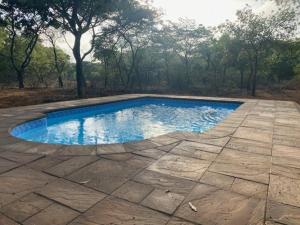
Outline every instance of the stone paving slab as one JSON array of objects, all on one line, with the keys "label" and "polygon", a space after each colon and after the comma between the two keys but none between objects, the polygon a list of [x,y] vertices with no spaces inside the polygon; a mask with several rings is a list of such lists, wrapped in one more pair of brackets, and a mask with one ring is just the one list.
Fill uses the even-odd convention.
[{"label": "stone paving slab", "polygon": [[19,166],[20,165],[16,163],[12,161],[11,161],[1,158],[0,159],[0,174],[4,172],[8,171]]},{"label": "stone paving slab", "polygon": [[97,146],[84,146],[86,147],[78,146],[65,146],[60,149],[60,150],[55,152],[56,154],[54,155],[59,156],[85,156],[96,155],[97,153]]},{"label": "stone paving slab", "polygon": [[217,155],[217,154],[200,150],[197,150],[199,149],[188,146],[183,145],[179,145],[170,151],[170,153],[183,156],[199,159],[210,161],[214,161],[216,159]]},{"label": "stone paving slab", "polygon": [[230,139],[230,137],[217,137],[212,135],[204,134],[193,133],[179,132],[175,132],[168,135],[171,137],[176,138],[180,140],[183,140],[193,142],[198,142],[206,144],[214,145],[223,147]]},{"label": "stone paving slab", "polygon": [[251,118],[251,120],[248,116],[242,124],[243,127],[249,127],[261,129],[272,130],[274,126],[274,124],[273,119],[268,119],[264,117],[264,118],[259,117]]},{"label": "stone paving slab", "polygon": [[145,170],[132,179],[138,182],[150,185],[153,187],[167,191],[171,191],[178,194],[187,195],[192,189],[194,187],[196,183],[192,181],[185,179],[168,175],[159,173],[153,171]]},{"label": "stone paving slab", "polygon": [[178,218],[172,218],[167,225],[195,225],[193,223],[187,222]]},{"label": "stone paving slab", "polygon": [[272,151],[272,155],[275,157],[280,157],[285,156],[283,157],[291,158],[296,160],[300,160],[300,148],[287,146],[274,144],[273,147]]},{"label": "stone paving slab", "polygon": [[[273,143],[276,144],[283,145],[287,146],[296,147],[300,148],[300,139],[296,137],[291,137],[282,135],[278,135],[274,134],[273,137]],[[276,129],[277,128],[273,129],[276,130]]]},{"label": "stone paving slab", "polygon": [[99,155],[110,154],[123,153],[127,152],[126,149],[126,147],[122,144],[112,144],[110,145],[101,145],[97,146],[97,154]]},{"label": "stone paving slab", "polygon": [[167,152],[171,151],[172,149],[178,145],[178,143],[172,143],[174,144],[165,145],[156,147],[156,149]]},{"label": "stone paving slab", "polygon": [[169,175],[188,179],[192,180],[197,181],[201,178],[202,175],[209,166],[211,162],[209,161],[196,159],[170,154],[169,154],[162,157],[148,168],[150,170]]},{"label": "stone paving slab", "polygon": [[7,225],[19,225],[21,224],[17,223],[6,216],[2,214],[0,214],[0,224]]},{"label": "stone paving slab", "polygon": [[2,207],[9,203],[22,197],[29,193],[37,190],[43,187],[50,182],[54,181],[56,179],[53,177],[48,175],[41,172],[37,171],[24,167],[20,167],[0,175],[0,207]]},{"label": "stone paving slab", "polygon": [[223,147],[217,146],[197,142],[193,142],[183,141],[172,150],[191,150],[194,150],[203,151],[211,153],[215,153],[216,154],[221,152],[222,148]]},{"label": "stone paving slab", "polygon": [[133,157],[123,162],[127,165],[135,168],[137,172],[138,171],[144,169],[153,163],[155,161],[151,158],[149,158],[137,155],[134,155]]},{"label": "stone paving slab", "polygon": [[51,167],[56,165],[64,161],[64,159],[56,157],[44,157],[40,159],[39,159],[28,164],[26,165],[29,167],[36,170],[46,170]]},{"label": "stone paving slab", "polygon": [[265,199],[267,195],[268,187],[267,185],[250,181],[245,180],[237,178],[236,178],[231,187],[231,191],[247,196],[257,198]]},{"label": "stone paving slab", "polygon": [[25,164],[36,160],[43,157],[44,156],[33,154],[29,154],[19,153],[11,151],[4,151],[6,152],[1,152],[0,157],[13,161],[19,163]]},{"label": "stone paving slab", "polygon": [[84,183],[84,186],[86,186],[108,194],[110,194],[124,183],[127,181],[137,173],[137,171],[135,167],[127,165],[124,163],[112,161],[111,160],[101,159],[96,162],[85,167],[67,177],[70,180],[79,183]]},{"label": "stone paving slab", "polygon": [[[264,220],[264,210],[265,202],[262,200],[251,198],[232,192],[227,191],[213,187],[208,185],[201,184],[196,186],[180,207],[176,212],[175,215],[184,219],[201,224],[215,225],[215,224],[238,225],[258,224],[260,222]],[[197,209],[197,212],[191,210],[190,203]]]},{"label": "stone paving slab", "polygon": [[104,194],[74,183],[61,179],[46,185],[44,188],[38,191],[39,194],[67,206],[78,211],[83,212],[104,198],[106,195]]},{"label": "stone paving slab", "polygon": [[274,222],[282,224],[288,224],[299,225],[300,223],[300,209],[296,207],[284,204],[278,203],[279,202],[268,201],[267,206],[267,210],[266,219],[267,219]]},{"label": "stone paving slab", "polygon": [[170,137],[167,135],[162,135],[157,137],[151,138],[149,140],[157,144],[162,145],[168,145],[179,142],[181,140],[179,140],[175,138]]},{"label": "stone paving slab", "polygon": [[230,189],[233,184],[233,183],[235,179],[234,177],[221,174],[207,171],[202,177],[200,181],[200,182],[214,186],[219,187],[223,189]]},{"label": "stone paving slab", "polygon": [[272,145],[272,144],[265,143],[263,142],[259,142],[251,140],[236,138],[231,138],[229,142],[226,144],[226,148],[230,148],[236,150],[242,151],[259,154],[270,155],[271,155]]},{"label": "stone paving slab", "polygon": [[179,194],[170,192],[171,191],[165,190],[155,189],[151,194],[146,197],[141,204],[148,207],[158,211],[164,212],[164,213],[172,215],[184,199],[184,196]]},{"label": "stone paving slab", "polygon": [[300,169],[300,161],[296,159],[288,157],[285,157],[285,155],[283,155],[279,157],[278,156],[274,156],[272,157],[272,161],[273,165],[279,165],[279,166],[295,168]]},{"label": "stone paving slab", "polygon": [[165,154],[165,152],[161,150],[155,149],[145,149],[147,150],[143,150],[132,152],[135,154],[142,156],[151,158],[155,159],[159,159],[161,156]]},{"label": "stone paving slab", "polygon": [[127,143],[124,144],[125,148],[127,148],[129,152],[130,148],[132,150],[130,151],[143,150],[159,147],[157,146],[162,146],[162,144],[156,143],[149,140],[143,140],[143,141]]},{"label": "stone paving slab", "polygon": [[288,167],[288,165],[281,166],[281,165],[272,164],[271,170],[271,174],[275,175],[282,176],[294,179],[296,179],[300,180],[300,169],[291,167]]},{"label": "stone paving slab", "polygon": [[281,176],[273,175],[271,175],[270,180],[269,195],[269,199],[275,201],[286,204],[298,207],[300,207],[300,194],[299,196],[300,188],[300,180],[293,179]]},{"label": "stone paving slab", "polygon": [[81,156],[77,157],[74,157],[59,164],[45,170],[44,171],[48,173],[59,177],[63,177],[68,175],[77,170],[99,159],[97,158],[99,157],[91,156]]},{"label": "stone paving slab", "polygon": [[49,206],[53,203],[52,201],[35,194],[31,193],[7,205],[1,209],[2,213],[6,214],[7,215],[11,218],[20,223],[24,221],[35,214],[41,211]]},{"label": "stone paving slab", "polygon": [[100,157],[106,159],[107,159],[119,162],[125,162],[132,159],[135,155],[131,153],[122,153],[118,154],[105,154]]},{"label": "stone paving slab", "polygon": [[215,127],[204,133],[176,132],[136,142],[121,144],[90,146],[71,146],[43,144],[24,141],[11,136],[8,132],[14,126],[28,120],[42,117],[46,111],[149,96],[163,97],[159,95],[127,95],[62,102],[0,110],[0,225],[200,225],[300,225],[300,107],[292,102],[246,99],[214,98],[186,96],[163,96],[165,97],[244,102],[241,106]]},{"label": "stone paving slab", "polygon": [[271,144],[272,142],[272,131],[261,129],[249,127],[239,127],[235,133],[234,133],[233,137],[247,139],[255,141],[268,143]]},{"label": "stone paving slab", "polygon": [[[29,149],[37,148],[35,147],[41,144],[36,143],[28,142],[23,143],[25,142],[19,140],[14,137],[11,138],[15,139],[10,143],[6,143],[5,141],[1,140],[1,149],[4,150],[15,152],[25,152]],[[18,140],[17,143],[15,140]],[[6,140],[6,137],[5,138]]]},{"label": "stone paving slab", "polygon": [[54,203],[45,209],[26,220],[23,224],[26,225],[35,225],[39,224],[48,225],[64,225],[68,223],[78,216],[80,214],[79,213],[64,206]]},{"label": "stone paving slab", "polygon": [[152,225],[165,224],[169,221],[169,217],[163,214],[139,205],[134,204],[115,198],[108,198],[101,202],[96,205],[84,214],[70,224],[71,225],[91,225],[89,224],[98,225],[120,224],[125,225]]},{"label": "stone paving slab", "polygon": [[286,136],[283,138],[296,138],[296,140],[299,136],[300,134],[300,128],[295,128],[284,126],[275,126],[274,133],[274,135],[282,136]]},{"label": "stone paving slab", "polygon": [[131,202],[138,203],[142,201],[149,193],[153,191],[154,188],[150,185],[139,183],[132,181],[128,181],[113,193],[114,196],[127,200]]},{"label": "stone paving slab", "polygon": [[267,184],[269,183],[269,176],[271,161],[271,157],[263,155],[233,150],[229,149],[225,149],[219,156],[209,169],[209,171],[219,173],[226,175],[237,177]]}]

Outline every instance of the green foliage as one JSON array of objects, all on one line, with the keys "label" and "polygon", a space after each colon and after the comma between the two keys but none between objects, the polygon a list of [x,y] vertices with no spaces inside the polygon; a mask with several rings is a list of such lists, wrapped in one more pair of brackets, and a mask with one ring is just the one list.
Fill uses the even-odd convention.
[{"label": "green foliage", "polygon": [[29,0],[31,1],[17,0],[4,0],[0,2],[0,22],[4,27],[8,35],[6,43],[8,46],[7,48],[8,52],[7,56],[11,62],[11,67],[15,70],[19,84],[19,88],[24,88],[24,75],[29,65],[32,58],[32,54],[36,44],[37,44],[40,33],[53,24],[53,20],[47,10],[41,7],[40,1]]},{"label": "green foliage", "polygon": [[[255,94],[257,80],[264,85],[268,82],[278,82],[292,78],[295,74],[295,69],[299,62],[299,56],[295,50],[295,42],[290,40],[296,27],[294,12],[289,9],[282,9],[269,16],[254,14],[251,9],[246,8],[237,12],[237,21],[229,22],[217,28],[209,29],[197,24],[190,20],[182,20],[177,23],[165,23],[150,29],[146,27],[136,27],[128,32],[123,33],[113,32],[106,36],[98,38],[94,56],[103,63],[110,78],[119,78],[124,84],[129,78],[134,87],[139,88],[149,87],[153,85],[178,89],[196,88],[206,92],[221,94],[237,88],[251,90]],[[125,84],[124,89],[129,87]],[[115,86],[119,86],[118,81]]]},{"label": "green foliage", "polygon": [[[273,47],[275,42],[280,40],[281,41],[288,40],[295,32],[297,25],[295,12],[287,8],[281,9],[269,16],[265,16],[261,14],[255,14],[251,8],[246,7],[245,9],[237,11],[237,21],[233,22],[228,22],[223,25],[222,29],[229,33],[233,38],[237,40],[242,44],[242,48],[246,51],[251,69],[250,77],[247,86],[249,91],[251,84],[251,92],[253,96],[255,96],[257,83],[257,77],[258,71],[267,55],[269,54],[269,49]],[[250,85],[250,80],[252,81]]]},{"label": "green foliage", "polygon": [[[38,42],[33,51],[31,56],[31,60],[29,65],[24,75],[25,83],[26,84],[31,87],[41,87],[56,86],[57,80],[57,72],[55,66],[53,51],[51,47],[47,47],[43,46],[41,42]],[[0,29],[0,59],[0,82],[4,85],[13,85],[16,80],[15,70],[13,68],[9,59],[9,45],[8,34],[4,29]],[[26,41],[24,37],[18,37],[15,42],[16,63],[21,63],[24,56],[24,50],[26,47]],[[64,63],[67,65],[63,72],[66,73],[68,65],[69,65],[70,57],[65,53],[62,50],[58,49],[58,57],[59,61]]]},{"label": "green foliage", "polygon": [[[55,63],[53,51],[51,47],[44,47],[43,45],[39,44],[38,44],[34,50],[31,63],[26,74],[26,82],[32,87],[42,87],[57,86],[58,73],[55,66]],[[58,60],[62,63],[68,64],[69,62],[69,56],[65,54],[62,50],[58,49]],[[66,66],[63,71],[64,74],[67,69],[67,66]]]},{"label": "green foliage", "polygon": [[[123,1],[119,6],[118,13],[114,14],[111,19],[113,22],[108,26],[103,28],[103,33],[95,39],[95,47],[94,57],[103,62],[104,66],[105,88],[107,87],[107,81],[109,74],[116,74],[117,78],[116,78],[124,88],[128,88],[133,85],[133,78],[135,75],[137,83],[141,86],[142,79],[139,73],[139,65],[142,53],[141,51],[149,45],[151,41],[149,37],[152,35],[155,18],[155,12],[150,8],[140,4],[136,1]],[[109,67],[114,71],[113,67],[117,68],[117,71],[108,72]]]}]

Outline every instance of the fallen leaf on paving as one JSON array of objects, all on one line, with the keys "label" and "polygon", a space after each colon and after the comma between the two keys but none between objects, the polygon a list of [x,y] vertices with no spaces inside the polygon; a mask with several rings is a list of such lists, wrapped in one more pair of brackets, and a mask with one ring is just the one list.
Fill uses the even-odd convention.
[{"label": "fallen leaf on paving", "polygon": [[189,205],[192,210],[196,212],[197,212],[197,208],[190,202],[189,201]]},{"label": "fallen leaf on paving", "polygon": [[91,180],[85,180],[87,181],[78,182],[81,184],[85,184],[89,182]]}]

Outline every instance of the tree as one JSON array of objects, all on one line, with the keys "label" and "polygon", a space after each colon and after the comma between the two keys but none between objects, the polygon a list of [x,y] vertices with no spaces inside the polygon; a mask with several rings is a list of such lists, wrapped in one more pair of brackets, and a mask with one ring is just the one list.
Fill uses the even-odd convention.
[{"label": "tree", "polygon": [[[121,81],[126,89],[132,84],[134,73],[137,79],[140,79],[137,64],[137,57],[141,49],[148,45],[151,40],[151,30],[155,22],[156,14],[152,8],[140,4],[136,1],[132,1],[130,5],[123,1],[120,5],[120,9],[117,14],[113,15],[111,19],[114,22],[103,30],[103,34],[96,39],[96,43],[97,47],[95,56],[99,59],[103,59],[105,64],[107,61],[107,56],[112,56],[117,57],[116,61]],[[124,56],[129,56],[126,61],[124,60]],[[125,74],[125,80],[123,76],[123,70]],[[111,49],[108,48],[110,45]]]},{"label": "tree", "polygon": [[284,40],[288,39],[292,35],[296,28],[295,16],[294,12],[287,9],[282,9],[275,13],[270,16],[266,16],[255,14],[250,8],[246,8],[237,12],[237,22],[228,22],[226,25],[228,29],[234,37],[242,42],[247,53],[251,67],[251,74],[252,86],[251,93],[254,97],[256,93],[256,87],[258,68],[261,58],[265,53],[271,43],[277,40]]},{"label": "tree", "polygon": [[58,77],[57,76],[59,89],[64,87],[63,80],[63,73],[67,64],[67,62],[70,60],[63,57],[62,58],[63,54],[62,50],[58,49],[57,44],[56,44],[59,37],[57,33],[58,32],[56,32],[52,30],[48,30],[45,34],[47,37],[52,47],[54,59],[54,62]]},{"label": "tree", "polygon": [[[59,25],[65,32],[70,32],[74,37],[73,55],[75,59],[76,63],[76,70],[77,92],[78,97],[85,97],[85,79],[82,68],[82,63],[85,58],[93,51],[94,46],[94,42],[96,34],[96,28],[100,26],[108,19],[110,14],[115,11],[115,4],[119,1],[95,0],[46,0],[42,1],[46,8],[52,13],[52,17]],[[81,46],[82,36],[88,32],[92,32],[91,45],[90,49],[83,53],[81,53]]]},{"label": "tree", "polygon": [[28,67],[26,77],[27,77],[26,82],[28,86],[29,84],[32,88],[45,87],[43,88],[48,88],[51,84],[51,83],[55,78],[55,67],[53,63],[53,58],[52,49],[50,48],[44,47],[41,43],[37,43],[34,49],[32,54],[32,58],[31,62]]},{"label": "tree", "polygon": [[300,46],[299,42],[296,41],[292,42],[283,41],[279,41],[275,43],[272,49],[272,50],[268,56],[265,61],[266,67],[266,72],[268,75],[268,79],[273,83],[279,82],[277,83],[279,83],[284,80],[291,80],[296,74],[296,68],[300,58]]},{"label": "tree", "polygon": [[[76,63],[76,69],[77,91],[78,97],[84,97],[85,93],[85,79],[82,68],[82,62],[94,49],[96,36],[98,36],[102,29],[108,25],[114,24],[114,19],[118,18],[118,15],[123,13],[123,9],[127,7],[140,7],[140,1],[134,0],[115,0],[111,1],[105,0],[44,0],[45,7],[48,8],[56,22],[60,24],[61,28],[66,32],[70,32],[74,37],[73,53]],[[81,54],[81,46],[82,36],[89,31],[91,34],[91,47],[85,52]],[[136,15],[127,15],[133,17]]]},{"label": "tree", "polygon": [[47,16],[46,12],[37,10],[35,1],[6,0],[3,0],[0,4],[0,17],[2,25],[4,25],[8,33],[8,43],[9,52],[8,56],[13,68],[17,74],[18,84],[19,88],[24,88],[24,75],[27,68],[31,60],[31,56],[34,48],[37,43],[40,33],[45,29],[51,24],[51,20]]},{"label": "tree", "polygon": [[180,19],[180,23],[174,23],[172,24],[173,34],[175,40],[176,48],[175,46],[175,51],[181,59],[184,65],[185,77],[187,85],[191,84],[190,83],[191,64],[191,60],[193,56],[198,50],[199,45],[203,42],[209,37],[209,32],[204,26],[195,24],[195,21],[186,19]]},{"label": "tree", "polygon": [[[46,47],[43,42],[39,41],[36,45],[34,49],[32,54],[32,58],[31,62],[26,71],[26,83],[34,88],[41,87],[50,87],[57,86],[57,82],[58,74],[56,66],[52,47]],[[57,49],[57,57],[59,62],[63,62],[64,66],[63,67],[62,74],[66,73],[69,65],[69,59],[70,57],[59,49]]]},{"label": "tree", "polygon": [[172,28],[171,24],[161,24],[159,25],[163,28],[155,30],[154,34],[152,37],[153,46],[159,54],[163,55],[162,56],[164,68],[164,73],[167,79],[167,82],[169,86],[171,82],[170,66],[173,56],[174,50],[175,44],[174,46],[175,41],[172,30]]},{"label": "tree", "polygon": [[8,47],[6,43],[8,39],[8,32],[2,27],[0,27],[0,83],[6,84],[9,83],[13,83],[14,80],[15,82],[14,72],[12,68],[11,67],[10,62],[11,61],[7,60],[8,49],[7,47]]},{"label": "tree", "polygon": [[209,71],[211,67],[212,53],[213,55],[212,49],[213,51],[212,46],[215,40],[213,33],[211,30],[206,40],[199,44],[198,49],[198,50],[200,54],[204,59],[206,63],[205,70],[208,71]]},{"label": "tree", "polygon": [[273,1],[277,4],[282,6],[282,5],[291,7],[298,8],[299,10],[300,4],[299,0],[270,0]]},{"label": "tree", "polygon": [[105,36],[100,36],[102,37],[98,37],[95,47],[94,57],[103,62],[104,66],[104,89],[108,88],[107,87],[108,82],[109,66],[110,63],[117,53],[116,46],[117,42],[112,39]]},{"label": "tree", "polygon": [[248,65],[247,54],[245,50],[241,47],[240,46],[239,51],[236,59],[236,63],[235,65],[238,69],[240,73],[240,89],[243,90],[244,86],[244,82],[245,72]]}]

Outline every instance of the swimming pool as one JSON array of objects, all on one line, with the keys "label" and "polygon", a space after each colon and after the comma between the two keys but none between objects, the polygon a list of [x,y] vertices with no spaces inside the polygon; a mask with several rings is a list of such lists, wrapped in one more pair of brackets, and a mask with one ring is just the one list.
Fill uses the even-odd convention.
[{"label": "swimming pool", "polygon": [[144,97],[135,99],[102,104],[58,111],[50,112],[43,118],[24,123],[12,129],[11,135],[28,141],[53,144],[78,145],[89,145],[102,144],[123,143],[131,141],[137,141],[165,134],[176,131],[203,132],[211,128],[224,119],[240,105],[240,103],[230,102],[222,102],[195,100]]}]

